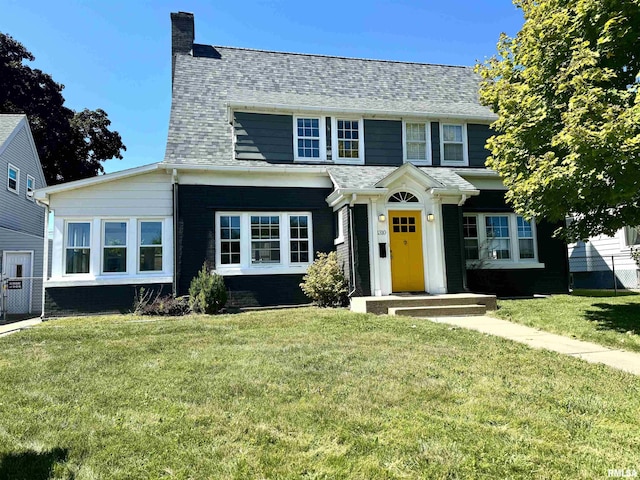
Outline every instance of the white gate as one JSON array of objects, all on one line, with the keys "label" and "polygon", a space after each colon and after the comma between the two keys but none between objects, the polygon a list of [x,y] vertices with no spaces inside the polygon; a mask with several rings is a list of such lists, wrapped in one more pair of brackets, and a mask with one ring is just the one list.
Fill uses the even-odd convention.
[{"label": "white gate", "polygon": [[4,279],[3,286],[6,303],[5,309],[7,314],[24,314],[31,313],[31,305],[33,268],[33,252],[29,251],[4,251],[3,256],[3,275]]}]

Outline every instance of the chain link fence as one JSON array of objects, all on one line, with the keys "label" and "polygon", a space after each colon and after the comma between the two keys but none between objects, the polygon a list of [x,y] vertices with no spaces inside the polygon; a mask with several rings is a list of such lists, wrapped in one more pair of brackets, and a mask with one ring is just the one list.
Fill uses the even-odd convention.
[{"label": "chain link fence", "polygon": [[574,252],[569,255],[569,261],[572,289],[640,289],[640,270],[628,253],[621,253],[610,255],[603,255],[596,253],[587,254]]},{"label": "chain link fence", "polygon": [[0,322],[6,322],[40,315],[40,309],[43,281],[42,277],[8,277],[0,274]]}]

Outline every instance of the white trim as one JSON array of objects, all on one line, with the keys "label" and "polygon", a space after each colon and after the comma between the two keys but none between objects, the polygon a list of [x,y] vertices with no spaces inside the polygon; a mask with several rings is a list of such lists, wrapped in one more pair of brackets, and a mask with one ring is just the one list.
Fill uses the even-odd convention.
[{"label": "white trim", "polygon": [[[7,190],[15,194],[19,195],[20,187],[20,169],[14,165],[10,163],[8,163],[7,172],[7,181],[6,186]],[[9,183],[11,178],[10,177],[10,173],[13,169],[16,173],[16,188],[14,189],[10,188]]]},{"label": "white trim", "polygon": [[[27,175],[26,187],[25,192],[26,198],[31,201],[34,201],[33,194],[36,188],[35,187],[35,179],[32,175],[28,174]],[[32,186],[30,190],[29,186],[29,180],[33,181],[32,182]]]},{"label": "white trim", "polygon": [[[308,266],[312,263],[314,254],[312,214],[308,211],[272,211],[268,212],[252,211],[217,211],[215,215],[215,256],[216,272],[225,276],[306,273]],[[251,257],[251,227],[250,220],[251,216],[277,216],[279,220],[279,241],[280,263],[253,264]],[[240,217],[240,264],[221,264],[220,217],[235,216]],[[308,233],[308,262],[291,262],[290,237],[290,223],[288,219],[293,216],[306,216]]]},{"label": "white trim", "polygon": [[[165,273],[166,272],[165,259],[165,237],[164,221],[165,217],[161,217],[157,218],[136,218],[135,220],[137,224],[136,233],[137,233],[136,242],[136,270],[137,275],[149,275]],[[146,247],[158,247],[162,248],[162,270],[141,270],[140,267],[141,253],[141,249]],[[142,237],[141,228],[141,223],[159,223],[161,227],[161,245],[142,245],[141,242]]]},{"label": "white trim", "polygon": [[[431,122],[426,119],[414,119],[408,118],[402,120],[402,138],[403,158],[403,162],[419,166],[428,166],[432,165],[431,126]],[[408,159],[407,152],[407,144],[406,127],[407,123],[412,124],[417,124],[424,123],[425,127],[425,150],[426,158],[418,160],[419,159]]]},{"label": "white trim", "polygon": [[398,118],[407,117],[428,118],[435,122],[439,118],[444,117],[454,120],[466,120],[472,123],[489,124],[497,120],[498,116],[492,113],[485,115],[459,114],[449,114],[442,111],[415,111],[393,110],[371,109],[336,107],[318,106],[305,106],[277,103],[269,103],[263,102],[247,103],[231,100],[227,105],[228,110],[239,111],[268,113],[273,112],[292,113],[305,112],[309,113],[324,114],[328,116],[339,114],[361,115],[370,118]]},{"label": "white trim", "polygon": [[[100,276],[127,275],[129,271],[128,264],[130,260],[129,255],[129,236],[130,232],[129,225],[129,218],[121,218],[119,219],[102,219],[101,228],[101,239],[100,262]],[[105,272],[104,257],[104,249],[111,248],[124,249],[125,253],[125,270],[116,272]],[[106,223],[124,223],[125,227],[125,245],[117,245],[109,246],[105,245],[106,231]]]},{"label": "white trim", "polygon": [[136,285],[141,284],[164,283],[172,284],[174,278],[170,275],[162,274],[162,275],[128,276],[85,278],[68,278],[62,279],[58,278],[45,281],[44,284],[45,288],[60,287],[85,286],[118,285]]},{"label": "white trim", "polygon": [[[454,167],[467,166],[469,165],[468,151],[468,147],[467,124],[465,123],[450,121],[440,121],[439,126],[440,132],[440,162],[441,166],[450,166]],[[444,139],[443,134],[444,126],[461,126],[462,130],[463,162],[453,161],[446,161],[444,157]]]},{"label": "white trim", "polygon": [[[303,162],[322,162],[326,161],[326,117],[314,115],[293,115],[293,139],[294,161]],[[314,138],[316,137],[298,137],[298,130],[297,123],[298,119],[309,119],[318,120],[318,124],[319,134],[318,138],[319,144],[319,157],[300,157],[298,154],[298,142],[299,138],[303,139]]]},{"label": "white trim", "polygon": [[334,245],[338,245],[345,242],[344,233],[344,220],[345,208],[341,208],[336,212],[338,216],[337,223],[337,236],[334,240]]},{"label": "white trim", "polygon": [[[337,115],[331,117],[331,136],[332,158],[331,162],[334,164],[345,164],[364,165],[365,161],[364,136],[364,119],[361,117],[357,117],[346,115]],[[339,157],[337,123],[339,121],[358,121],[358,159],[348,158],[343,158]]]}]

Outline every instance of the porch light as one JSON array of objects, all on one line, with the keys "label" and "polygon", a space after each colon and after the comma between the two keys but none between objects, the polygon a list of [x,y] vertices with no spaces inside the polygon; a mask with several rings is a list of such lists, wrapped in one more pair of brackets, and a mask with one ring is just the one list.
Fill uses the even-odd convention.
[{"label": "porch light", "polygon": [[380,214],[379,214],[378,218],[379,222],[385,222],[386,218],[386,216],[382,213]]},{"label": "porch light", "polygon": [[435,218],[434,214],[433,213],[429,213],[427,216],[427,221],[429,222],[433,222]]}]

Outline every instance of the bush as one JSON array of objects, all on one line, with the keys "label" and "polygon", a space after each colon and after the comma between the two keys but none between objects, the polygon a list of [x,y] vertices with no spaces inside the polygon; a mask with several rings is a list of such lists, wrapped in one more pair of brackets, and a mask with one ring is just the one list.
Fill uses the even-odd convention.
[{"label": "bush", "polygon": [[153,291],[148,291],[141,287],[136,293],[134,304],[134,313],[138,315],[182,316],[187,314],[191,311],[187,297],[176,297],[172,295],[161,296],[160,292],[154,297]]},{"label": "bush", "polygon": [[219,313],[224,307],[227,301],[227,291],[225,286],[223,277],[215,273],[210,273],[207,264],[205,263],[197,276],[193,278],[189,290],[189,303],[191,308],[194,312],[201,313],[212,314]]},{"label": "bush", "polygon": [[325,307],[334,307],[346,305],[347,301],[348,284],[343,272],[339,266],[336,252],[332,252],[328,254],[317,252],[317,258],[309,267],[308,271],[300,285],[305,295],[312,299],[318,306]]}]

